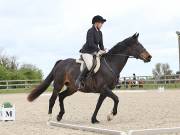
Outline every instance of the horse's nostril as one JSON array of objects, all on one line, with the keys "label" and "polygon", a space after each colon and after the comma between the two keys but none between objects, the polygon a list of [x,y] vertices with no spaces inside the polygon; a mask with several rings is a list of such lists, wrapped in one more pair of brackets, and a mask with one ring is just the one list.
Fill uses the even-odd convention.
[{"label": "horse's nostril", "polygon": [[149,54],[148,59],[151,59],[153,57],[150,55]]}]

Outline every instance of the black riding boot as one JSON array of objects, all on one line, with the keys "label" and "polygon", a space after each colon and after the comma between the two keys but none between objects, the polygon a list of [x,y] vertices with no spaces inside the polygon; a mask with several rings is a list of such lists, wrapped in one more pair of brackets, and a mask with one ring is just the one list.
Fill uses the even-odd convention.
[{"label": "black riding boot", "polygon": [[85,69],[81,72],[76,81],[76,87],[77,85],[79,90],[80,89],[84,88],[84,81],[89,71],[86,66]]}]

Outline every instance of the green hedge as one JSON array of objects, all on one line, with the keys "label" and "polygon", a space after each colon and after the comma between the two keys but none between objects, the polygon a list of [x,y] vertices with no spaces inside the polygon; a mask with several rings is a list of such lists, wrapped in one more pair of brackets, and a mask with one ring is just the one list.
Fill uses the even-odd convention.
[{"label": "green hedge", "polygon": [[0,65],[0,80],[41,80],[43,75],[42,76],[42,71],[34,66],[32,65],[24,65],[21,67],[17,69],[8,69],[6,68],[2,65]]}]

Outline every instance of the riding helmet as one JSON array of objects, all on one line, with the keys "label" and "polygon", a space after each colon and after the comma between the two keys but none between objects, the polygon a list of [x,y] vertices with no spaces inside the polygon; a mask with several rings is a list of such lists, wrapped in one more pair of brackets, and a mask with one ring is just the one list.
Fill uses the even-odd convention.
[{"label": "riding helmet", "polygon": [[97,22],[102,22],[102,23],[106,22],[106,18],[105,20],[102,16],[98,15],[95,15],[97,16],[94,16],[92,20],[92,24],[95,24]]}]

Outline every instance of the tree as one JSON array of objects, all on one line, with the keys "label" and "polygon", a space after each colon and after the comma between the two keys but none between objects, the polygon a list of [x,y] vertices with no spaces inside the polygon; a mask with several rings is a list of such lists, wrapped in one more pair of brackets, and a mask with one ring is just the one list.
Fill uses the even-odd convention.
[{"label": "tree", "polygon": [[24,79],[33,80],[41,80],[42,78],[42,71],[35,66],[30,64],[24,64],[21,66],[20,67],[18,61],[17,63],[17,58],[14,56],[8,57],[10,56],[4,55],[3,55],[1,51],[0,53],[0,80],[26,80]]},{"label": "tree", "polygon": [[0,65],[1,65],[6,68],[9,69],[13,70],[17,70],[18,66],[17,58],[14,56],[10,57],[5,55],[0,55]]},{"label": "tree", "polygon": [[170,67],[168,63],[162,64],[164,63],[157,63],[155,66],[155,67],[152,71],[154,78],[163,78],[161,77],[165,78],[163,77],[167,75],[172,75],[172,69],[171,71]]},{"label": "tree", "polygon": [[0,66],[0,80],[8,80],[9,78],[8,70],[4,67],[1,65]]},{"label": "tree", "polygon": [[23,75],[26,79],[31,79],[29,80],[34,79],[39,79],[37,80],[42,79],[42,71],[33,65],[29,64],[23,64],[19,70],[19,73]]}]

